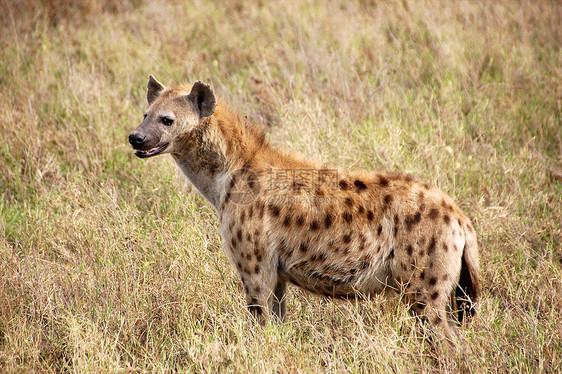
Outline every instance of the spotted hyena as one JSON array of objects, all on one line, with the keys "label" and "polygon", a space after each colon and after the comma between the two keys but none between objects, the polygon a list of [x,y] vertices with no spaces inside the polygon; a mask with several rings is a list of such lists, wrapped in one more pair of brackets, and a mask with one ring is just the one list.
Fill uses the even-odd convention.
[{"label": "spotted hyena", "polygon": [[217,104],[212,87],[201,82],[168,89],[150,75],[147,96],[149,107],[142,122],[128,137],[137,157],[145,158],[168,152],[190,181],[218,212],[225,251],[241,279],[250,311],[262,322],[270,314],[280,319],[284,318],[286,285],[290,283],[314,293],[326,296],[346,298],[377,293],[387,289],[400,290],[412,311],[442,336],[453,340],[458,332],[452,317],[461,322],[466,314],[472,315],[479,288],[479,266],[477,240],[471,222],[450,198],[441,191],[404,174],[363,171],[350,171],[320,166],[312,161],[278,149],[268,143],[263,129],[234,112],[221,102]]}]

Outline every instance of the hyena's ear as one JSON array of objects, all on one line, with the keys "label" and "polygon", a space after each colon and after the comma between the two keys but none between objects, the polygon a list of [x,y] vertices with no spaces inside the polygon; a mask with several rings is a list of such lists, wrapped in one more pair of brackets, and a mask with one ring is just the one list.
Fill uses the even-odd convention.
[{"label": "hyena's ear", "polygon": [[196,105],[200,112],[200,117],[207,117],[211,116],[214,112],[216,105],[216,99],[213,90],[209,85],[204,83],[200,81],[198,81],[193,84],[192,90],[188,96],[188,99],[192,100]]},{"label": "hyena's ear", "polygon": [[147,85],[147,100],[149,105],[151,105],[154,101],[160,94],[165,88],[165,86],[155,79],[153,75],[149,75],[149,77]]}]

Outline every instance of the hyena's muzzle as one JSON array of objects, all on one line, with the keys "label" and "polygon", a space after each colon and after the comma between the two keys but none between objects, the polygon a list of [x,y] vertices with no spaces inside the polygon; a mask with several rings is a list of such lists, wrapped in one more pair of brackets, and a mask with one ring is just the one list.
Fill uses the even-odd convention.
[{"label": "hyena's muzzle", "polygon": [[146,133],[142,128],[142,124],[138,128],[131,133],[128,138],[129,142],[132,146],[135,151],[135,155],[138,157],[143,158],[151,157],[161,153],[163,151],[168,147],[168,143],[160,144],[160,138],[154,134]]}]

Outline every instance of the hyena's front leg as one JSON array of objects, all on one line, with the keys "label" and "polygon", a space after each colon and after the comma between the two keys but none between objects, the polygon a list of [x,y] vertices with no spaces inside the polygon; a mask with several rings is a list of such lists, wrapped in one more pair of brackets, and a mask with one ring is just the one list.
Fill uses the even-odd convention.
[{"label": "hyena's front leg", "polygon": [[[275,245],[268,242],[267,238],[263,236],[262,223],[265,206],[260,200],[249,206],[236,206],[236,210],[231,211],[223,220],[223,235],[225,239],[227,252],[235,265],[240,278],[243,284],[246,296],[246,300],[249,310],[259,322],[264,324],[270,314],[278,321],[282,321],[285,313],[285,302],[284,297],[286,290],[286,284],[278,278],[278,270],[279,260]],[[258,221],[249,221],[251,218]]]},{"label": "hyena's front leg", "polygon": [[272,311],[273,316],[279,321],[281,322],[285,321],[286,309],[286,302],[285,298],[286,290],[286,283],[278,279],[274,292],[272,296],[272,300],[273,304]]},{"label": "hyena's front leg", "polygon": [[246,262],[240,261],[237,262],[238,271],[244,287],[248,309],[254,317],[258,320],[260,324],[264,324],[270,315],[279,320],[282,320],[285,312],[285,305],[284,296],[286,288],[285,284],[278,279],[276,266],[274,266],[274,261],[266,261],[258,256],[250,261],[245,258]]},{"label": "hyena's front leg", "polygon": [[254,274],[248,276],[242,277],[248,309],[260,324],[265,324],[269,315],[278,320],[282,320],[285,313],[285,303],[284,296],[286,285],[277,280],[277,275],[273,272],[264,273],[260,275]]}]

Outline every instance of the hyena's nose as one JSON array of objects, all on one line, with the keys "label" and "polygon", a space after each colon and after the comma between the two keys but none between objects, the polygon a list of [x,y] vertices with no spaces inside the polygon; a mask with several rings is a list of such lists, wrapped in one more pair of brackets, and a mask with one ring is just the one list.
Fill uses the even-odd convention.
[{"label": "hyena's nose", "polygon": [[129,135],[129,142],[133,147],[137,147],[141,145],[142,145],[146,138],[146,136],[136,132],[134,132]]}]

